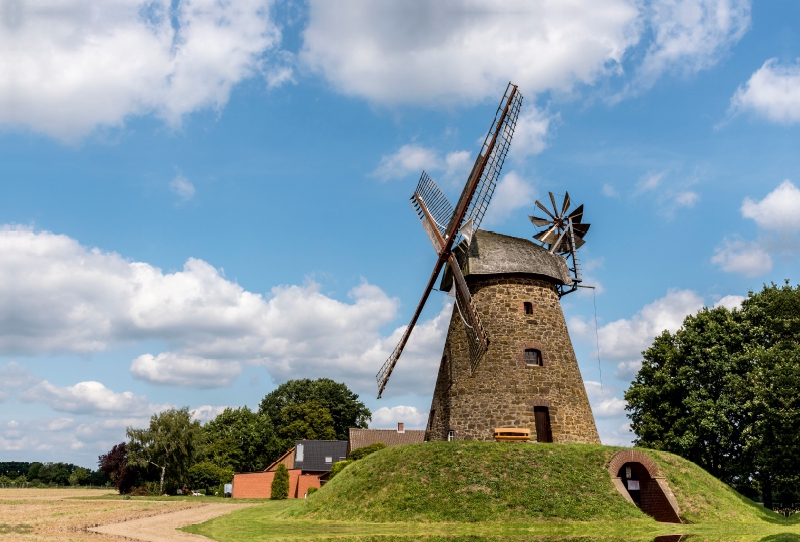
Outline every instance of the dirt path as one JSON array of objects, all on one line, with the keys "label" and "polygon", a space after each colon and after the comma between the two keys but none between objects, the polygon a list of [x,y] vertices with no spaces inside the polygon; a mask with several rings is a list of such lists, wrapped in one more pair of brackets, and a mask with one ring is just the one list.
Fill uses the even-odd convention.
[{"label": "dirt path", "polygon": [[253,506],[253,503],[235,504],[211,503],[185,510],[176,511],[92,528],[89,531],[130,540],[157,542],[208,541],[208,538],[175,530],[178,528],[192,524],[200,523],[208,520],[246,507]]}]

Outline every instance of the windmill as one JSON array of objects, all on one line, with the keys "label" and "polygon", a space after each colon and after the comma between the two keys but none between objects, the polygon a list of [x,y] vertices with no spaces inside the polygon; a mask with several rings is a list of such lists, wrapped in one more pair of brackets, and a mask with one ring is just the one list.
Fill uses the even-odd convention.
[{"label": "windmill", "polygon": [[416,189],[410,200],[438,257],[418,305],[397,346],[376,375],[380,398],[443,266],[447,263],[454,276],[456,304],[464,321],[469,347],[469,357],[473,373],[488,348],[489,342],[458,262],[453,253],[453,248],[463,240],[469,241],[480,225],[494,192],[498,178],[508,151],[522,103],[522,97],[516,85],[509,83],[497,110],[492,124],[455,208],[424,170]]},{"label": "windmill", "polygon": [[585,244],[584,238],[590,228],[590,224],[582,223],[584,207],[582,204],[568,213],[571,204],[570,195],[566,192],[560,208],[556,203],[556,199],[552,192],[548,192],[553,209],[553,213],[538,200],[534,203],[546,214],[547,218],[528,216],[532,223],[537,227],[545,228],[534,236],[551,254],[561,254],[567,261],[569,270],[572,275],[572,285],[566,285],[562,284],[558,285],[559,297],[575,291],[582,281],[576,252],[578,248]]}]

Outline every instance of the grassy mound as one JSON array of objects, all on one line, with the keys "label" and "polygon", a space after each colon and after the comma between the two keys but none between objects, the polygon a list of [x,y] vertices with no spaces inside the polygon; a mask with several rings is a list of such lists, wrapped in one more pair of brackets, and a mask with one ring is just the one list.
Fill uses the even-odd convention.
[{"label": "grassy mound", "polygon": [[[288,513],[296,517],[351,521],[390,522],[404,521],[423,522],[475,522],[551,520],[591,521],[636,520],[647,522],[654,521],[623,498],[615,489],[606,468],[612,456],[622,448],[593,445],[560,445],[508,444],[460,441],[429,443],[386,448],[350,465],[322,489]],[[692,522],[721,521],[755,521],[778,516],[750,502],[692,463],[667,453],[646,451],[668,479],[685,519]]]}]

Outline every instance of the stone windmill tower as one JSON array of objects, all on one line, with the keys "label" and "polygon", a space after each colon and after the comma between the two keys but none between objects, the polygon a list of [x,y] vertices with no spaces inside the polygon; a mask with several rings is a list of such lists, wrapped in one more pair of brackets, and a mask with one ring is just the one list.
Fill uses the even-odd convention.
[{"label": "stone windmill tower", "polygon": [[569,196],[559,212],[551,193],[554,214],[537,202],[550,218],[530,217],[535,225],[548,227],[535,237],[543,244],[477,229],[488,206],[512,136],[522,99],[515,85],[509,84],[490,130],[457,205],[453,206],[424,171],[411,201],[439,257],[415,313],[397,347],[377,375],[380,397],[442,268],[446,267],[440,288],[456,297],[435,389],[427,430],[427,440],[493,440],[497,428],[520,428],[537,441],[599,443],[597,431],[558,299],[577,288],[580,276],[575,253],[590,225],[581,223],[583,206],[568,214]]}]

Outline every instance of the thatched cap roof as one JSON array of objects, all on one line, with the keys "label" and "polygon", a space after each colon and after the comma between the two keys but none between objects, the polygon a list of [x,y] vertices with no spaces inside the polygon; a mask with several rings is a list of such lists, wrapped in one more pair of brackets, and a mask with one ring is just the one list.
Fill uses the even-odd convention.
[{"label": "thatched cap roof", "polygon": [[[572,285],[572,279],[565,259],[561,255],[553,254],[530,240],[500,234],[484,230],[476,230],[468,249],[464,240],[455,251],[464,275],[520,274],[536,276],[557,284]],[[449,291],[452,285],[452,271],[447,266],[440,286],[440,290]]]}]

